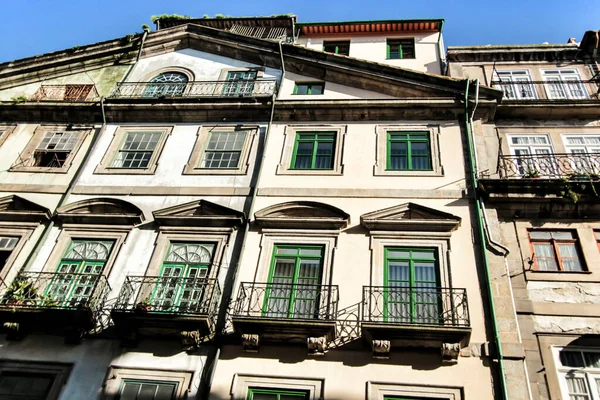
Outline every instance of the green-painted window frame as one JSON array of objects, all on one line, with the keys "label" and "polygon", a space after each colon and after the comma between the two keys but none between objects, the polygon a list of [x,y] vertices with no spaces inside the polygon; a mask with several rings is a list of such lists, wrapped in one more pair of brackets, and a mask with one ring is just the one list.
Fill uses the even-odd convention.
[{"label": "green-painted window frame", "polygon": [[[293,91],[293,95],[319,95],[324,94],[324,89],[325,85],[324,82],[295,82],[294,90]],[[306,93],[298,93],[299,87],[303,87],[301,86],[306,86]],[[313,89],[316,88],[319,87],[321,91],[316,91],[319,93],[311,93],[315,90]]]},{"label": "green-painted window frame", "polygon": [[[309,277],[299,277],[301,259],[309,259],[320,260],[320,273],[318,277],[314,278],[315,282],[314,285],[320,285],[322,279],[323,269],[324,253],[325,249],[323,245],[313,245],[275,244],[273,251],[268,278],[268,283],[272,284],[275,277],[275,268],[278,259],[295,259],[295,266],[291,284],[297,284],[299,279],[312,279]],[[295,312],[296,290],[291,290],[290,295],[287,314],[287,318],[294,318]],[[271,290],[270,285],[267,285],[263,306],[263,315],[267,316],[269,312],[269,301],[272,297],[270,296]],[[318,249],[321,251],[319,256],[307,255],[301,255],[302,249],[307,249],[314,250]],[[279,249],[296,249],[296,254],[277,254]],[[317,293],[317,298],[314,299],[317,305],[319,292]]]},{"label": "green-painted window frame", "polygon": [[416,59],[415,46],[415,41],[413,37],[409,39],[387,39],[386,44],[386,59]]},{"label": "green-painted window frame", "polygon": [[254,400],[254,396],[257,394],[264,394],[273,395],[277,396],[275,400],[280,400],[281,396],[283,395],[291,397],[296,397],[300,400],[306,400],[309,398],[309,394],[307,391],[295,390],[269,389],[253,388],[249,388],[247,398],[247,400]]},{"label": "green-painted window frame", "polygon": [[171,398],[174,400],[178,399],[177,391],[179,386],[179,382],[167,381],[157,381],[153,380],[135,379],[124,379],[121,383],[118,392],[117,399],[121,399],[124,388],[127,383],[134,384],[142,384],[165,385],[174,386],[174,392],[173,390],[174,396]]},{"label": "green-painted window frame", "polygon": [[326,52],[343,55],[349,56],[350,42],[349,40],[347,41],[323,41],[323,51]]},{"label": "green-painted window frame", "polygon": [[[297,132],[295,140],[290,169],[295,170],[332,170],[334,169],[336,145],[336,132]],[[311,155],[311,160],[310,167],[306,168],[300,168],[296,166],[298,147],[300,143],[308,143],[309,142],[313,143]],[[325,168],[317,168],[316,164],[318,145],[320,143],[332,143],[329,166]]]},{"label": "green-painted window frame", "polygon": [[[390,321],[389,307],[390,299],[389,295],[392,290],[392,282],[405,282],[399,281],[391,280],[389,276],[389,265],[390,261],[407,261],[409,264],[409,276],[408,287],[416,287],[423,283],[431,283],[428,281],[417,280],[415,276],[415,262],[422,261],[434,261],[436,270],[436,287],[439,287],[439,266],[438,253],[435,248],[423,247],[385,247],[384,248],[384,302],[383,309],[384,321]],[[416,309],[416,305],[419,304],[415,291],[410,294],[410,312],[411,322],[416,322],[420,317]],[[425,251],[432,251],[434,255],[432,258],[419,258],[413,257],[413,252],[423,252]],[[409,252],[410,256],[407,258],[395,258],[388,255],[392,251]],[[440,308],[441,304],[438,304],[438,309]]]},{"label": "green-painted window frame", "polygon": [[[390,131],[387,134],[386,157],[386,169],[393,171],[432,171],[432,155],[430,135],[429,132],[416,132]],[[425,143],[427,148],[427,155],[425,156],[418,155],[418,156],[412,154],[412,143]],[[406,168],[392,168],[392,157],[406,157],[407,159]],[[392,149],[392,143],[406,143],[406,155],[398,154],[393,154]],[[418,168],[412,164],[414,164],[413,157],[418,158],[427,158],[427,168]]]}]

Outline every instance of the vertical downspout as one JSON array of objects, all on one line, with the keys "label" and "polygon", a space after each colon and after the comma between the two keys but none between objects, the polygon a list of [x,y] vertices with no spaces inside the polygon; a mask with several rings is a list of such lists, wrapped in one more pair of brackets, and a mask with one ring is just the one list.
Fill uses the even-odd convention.
[{"label": "vertical downspout", "polygon": [[121,80],[121,82],[125,82],[139,61],[145,42],[147,36],[149,32],[149,29],[144,29],[143,32],[139,49],[136,58],[135,62],[133,63],[125,75]]},{"label": "vertical downspout", "polygon": [[[245,250],[247,237],[250,227],[250,220],[254,209],[254,205],[258,190],[258,186],[262,172],[272,124],[274,118],[275,102],[280,92],[285,76],[285,68],[281,41],[278,41],[280,54],[282,75],[279,84],[271,98],[271,109],[270,116],[262,146],[262,154],[259,161],[257,157],[256,168],[256,178],[250,199],[246,206],[247,210],[242,239],[240,250],[236,261],[230,264],[230,268],[233,268],[232,276],[227,276],[226,282],[232,282],[229,286],[232,290],[237,285],[239,267]],[[221,348],[220,339],[206,356],[206,361],[201,376],[197,398],[202,399],[209,399],[210,391],[217,361],[220,355]],[[231,291],[226,292],[224,287],[223,295],[221,301],[221,306],[215,330],[218,339],[225,326],[225,322],[226,314],[229,309],[229,305],[232,295]]]},{"label": "vertical downspout", "polygon": [[495,307],[488,261],[487,254],[485,247],[485,236],[480,205],[480,199],[477,190],[477,174],[474,153],[474,145],[471,134],[469,111],[469,88],[470,82],[468,78],[464,80],[466,84],[464,100],[465,104],[464,120],[468,145],[469,165],[472,184],[472,195],[475,202],[476,215],[482,261],[483,261],[487,286],[494,339],[498,355],[498,363],[502,396],[503,400],[509,400],[505,375],[504,370],[504,358],[500,341],[499,332],[497,323]]},{"label": "vertical downspout", "polygon": [[445,54],[443,49],[441,45],[442,35],[442,31],[444,23],[444,22],[443,18],[440,23],[439,33],[438,38],[437,44],[439,56],[440,71],[440,75],[445,75]]}]

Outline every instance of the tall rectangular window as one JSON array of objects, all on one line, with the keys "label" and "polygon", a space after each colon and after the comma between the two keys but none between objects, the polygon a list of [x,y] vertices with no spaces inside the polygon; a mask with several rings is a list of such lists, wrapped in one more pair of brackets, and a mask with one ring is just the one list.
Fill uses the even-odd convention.
[{"label": "tall rectangular window", "polygon": [[543,78],[546,82],[546,91],[549,99],[585,99],[589,98],[587,90],[581,79],[578,69],[556,69],[542,71]]},{"label": "tall rectangular window", "polygon": [[558,367],[559,375],[562,380],[561,384],[564,395],[567,395],[569,400],[600,400],[600,353],[599,349],[587,350],[562,349],[559,353]]},{"label": "tall rectangular window", "polygon": [[66,161],[69,155],[78,142],[80,133],[78,132],[46,132],[41,141],[34,151],[33,165],[43,167],[62,167]]},{"label": "tall rectangular window", "polygon": [[408,39],[387,39],[387,59],[415,59],[415,43],[413,37]]},{"label": "tall rectangular window", "polygon": [[570,231],[552,231],[532,230],[529,233],[534,255],[534,260],[536,269],[542,271],[584,271],[585,269],[580,250],[578,241],[574,233]]},{"label": "tall rectangular window", "polygon": [[309,399],[309,393],[305,391],[290,390],[286,389],[267,389],[249,388],[248,393],[247,400],[305,400]]},{"label": "tall rectangular window", "polygon": [[118,399],[121,400],[173,400],[177,399],[177,394],[178,382],[147,381],[124,379],[120,388]]},{"label": "tall rectangular window", "polygon": [[11,371],[2,371],[0,374],[0,398],[7,400],[47,400],[55,378],[55,375],[48,373],[34,373]]},{"label": "tall rectangular window", "polygon": [[6,262],[15,248],[19,240],[19,237],[14,237],[0,236],[0,271],[5,267]]},{"label": "tall rectangular window", "polygon": [[326,52],[343,55],[349,56],[350,41],[324,41],[323,47],[323,51]]},{"label": "tall rectangular window", "polygon": [[336,135],[334,132],[297,132],[292,158],[291,169],[312,169],[329,170],[333,169],[334,161],[334,154]]},{"label": "tall rectangular window", "polygon": [[429,133],[425,132],[388,132],[387,143],[387,170],[416,170],[429,171],[432,169],[431,162],[431,150]]},{"label": "tall rectangular window", "polygon": [[162,132],[143,131],[130,131],[125,134],[125,138],[123,143],[111,165],[112,168],[120,168],[143,169],[147,168],[154,152],[160,139]]},{"label": "tall rectangular window", "polygon": [[499,82],[498,85],[508,100],[529,100],[538,98],[535,88],[532,83],[532,79],[529,70],[509,70],[497,71],[496,69],[495,74]]},{"label": "tall rectangular window", "polygon": [[240,162],[240,158],[247,135],[247,131],[230,131],[222,132],[214,131],[210,133],[210,138],[201,162],[201,168],[230,169],[234,169],[238,168]]}]

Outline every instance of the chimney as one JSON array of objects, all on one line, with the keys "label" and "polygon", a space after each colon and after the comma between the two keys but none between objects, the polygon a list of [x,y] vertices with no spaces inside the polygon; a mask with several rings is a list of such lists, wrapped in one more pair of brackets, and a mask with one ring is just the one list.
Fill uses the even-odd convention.
[{"label": "chimney", "polygon": [[576,38],[569,38],[567,43],[570,44],[575,44],[576,42]]}]

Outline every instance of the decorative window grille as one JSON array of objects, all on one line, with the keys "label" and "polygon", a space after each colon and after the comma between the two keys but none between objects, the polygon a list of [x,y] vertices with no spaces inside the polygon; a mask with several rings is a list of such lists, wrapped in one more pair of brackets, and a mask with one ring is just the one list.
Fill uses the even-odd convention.
[{"label": "decorative window grille", "polygon": [[162,73],[151,80],[144,90],[143,97],[174,97],[181,96],[184,92],[189,79],[184,73],[171,72]]}]

